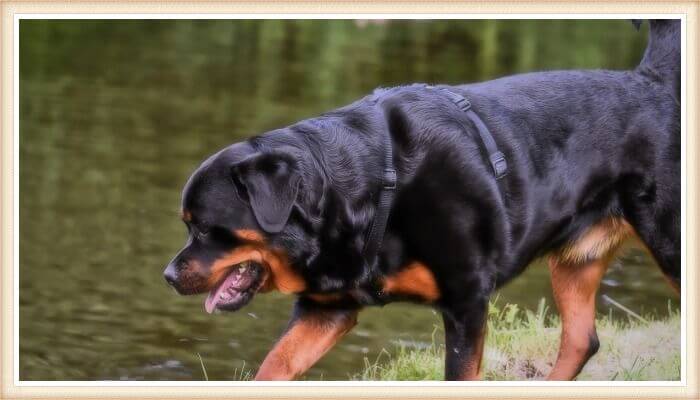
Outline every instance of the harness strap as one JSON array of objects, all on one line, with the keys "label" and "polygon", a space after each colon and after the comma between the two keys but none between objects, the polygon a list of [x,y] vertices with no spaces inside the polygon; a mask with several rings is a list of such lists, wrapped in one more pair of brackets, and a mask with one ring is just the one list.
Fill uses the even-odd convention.
[{"label": "harness strap", "polygon": [[[372,270],[383,241],[391,208],[397,185],[397,175],[393,165],[393,146],[391,137],[388,129],[382,129],[382,146],[384,151],[382,180],[376,212],[369,230],[366,235],[363,251],[363,257],[366,264]],[[487,152],[489,161],[496,179],[499,180],[507,174],[507,162],[504,155],[499,149],[493,137],[487,127],[479,117],[471,108],[471,103],[464,97],[444,87],[435,87],[427,85],[416,84],[411,86],[418,86],[430,89],[436,89],[447,95],[450,100],[461,110],[463,111],[476,128],[483,146]],[[398,88],[392,90],[377,90],[370,99],[375,105],[380,98]],[[458,120],[464,131],[468,131],[462,122]]]},{"label": "harness strap", "polygon": [[[382,244],[397,184],[397,175],[393,165],[393,144],[388,129],[382,129],[382,146],[384,150],[383,165],[384,163],[381,186],[379,194],[379,198],[375,214],[369,230],[365,238],[365,242],[363,250],[363,255],[366,265],[371,268],[375,263],[377,255]],[[375,93],[371,100],[376,104],[382,93]]]},{"label": "harness strap", "polygon": [[[450,90],[445,87],[436,88],[446,94],[451,101],[460,109],[464,112],[477,129],[481,141],[484,147],[487,151],[489,161],[491,165],[495,178],[498,180],[504,177],[507,173],[507,162],[503,153],[499,150],[497,145],[490,132],[479,116],[472,110],[470,102],[463,96]],[[466,128],[460,120],[459,123],[466,132]],[[427,85],[426,88],[432,89],[436,87]]]}]

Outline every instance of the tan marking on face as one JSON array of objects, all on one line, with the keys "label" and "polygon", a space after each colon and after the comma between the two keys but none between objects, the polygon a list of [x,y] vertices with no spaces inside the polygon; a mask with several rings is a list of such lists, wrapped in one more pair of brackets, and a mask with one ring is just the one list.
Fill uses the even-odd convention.
[{"label": "tan marking on face", "polygon": [[269,267],[271,272],[271,278],[263,288],[264,291],[277,290],[283,293],[298,293],[306,290],[306,284],[303,278],[294,271],[290,264],[286,255],[280,251],[262,247],[261,251],[263,264]]},{"label": "tan marking on face", "polygon": [[179,273],[179,278],[178,279],[183,290],[189,293],[195,293],[200,292],[201,287],[207,284],[207,280],[204,280],[205,272],[200,263],[195,260],[189,260],[184,267]]},{"label": "tan marking on face", "polygon": [[251,229],[241,229],[236,231],[235,229],[234,234],[239,238],[246,241],[257,242],[264,242],[264,236],[259,231]]},{"label": "tan marking on face", "polygon": [[383,284],[383,291],[390,294],[416,296],[430,302],[437,300],[440,296],[440,292],[432,272],[423,263],[413,262],[394,275],[391,275],[385,278]]},{"label": "tan marking on face", "polygon": [[593,225],[577,238],[556,251],[553,256],[557,258],[560,263],[567,264],[583,264],[594,260],[598,260],[606,258],[613,254],[625,240],[633,234],[633,230],[627,221],[622,218],[614,217],[609,217]]},{"label": "tan marking on face", "polygon": [[191,222],[192,218],[192,216],[189,210],[183,209],[181,211],[181,217],[183,221],[187,222]]},{"label": "tan marking on face", "polygon": [[251,241],[251,243],[240,246],[214,262],[211,268],[211,274],[209,280],[210,287],[214,287],[226,275],[230,267],[248,261],[252,261],[261,265],[265,270],[265,274],[264,281],[260,291],[265,292],[273,290],[277,290],[283,293],[298,293],[304,291],[306,287],[305,281],[292,268],[285,253],[278,249],[272,249],[263,242]]},{"label": "tan marking on face", "polygon": [[238,246],[239,247],[216,260],[212,265],[210,269],[210,275],[208,279],[209,285],[212,289],[219,282],[220,282],[229,271],[230,267],[248,261],[253,261],[258,263],[262,263],[262,255],[255,246],[251,245]]}]

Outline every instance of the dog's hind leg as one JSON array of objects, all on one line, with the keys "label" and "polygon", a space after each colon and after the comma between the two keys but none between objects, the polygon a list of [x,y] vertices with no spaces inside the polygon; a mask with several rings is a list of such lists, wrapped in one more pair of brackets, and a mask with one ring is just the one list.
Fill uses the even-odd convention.
[{"label": "dog's hind leg", "polygon": [[570,380],[576,377],[590,357],[597,352],[599,345],[595,327],[595,297],[601,281],[607,269],[608,264],[616,250],[631,233],[631,228],[626,221],[618,217],[609,217],[588,228],[585,232],[550,257],[549,262],[553,294],[562,322],[562,329],[560,347],[556,362],[547,380]]},{"label": "dog's hind leg", "polygon": [[[665,157],[655,157],[654,168],[650,162],[644,163],[646,170],[641,170],[635,175],[629,175],[622,181],[619,198],[621,207],[626,219],[650,252],[670,284],[679,294],[681,285],[681,196],[682,192],[681,179],[681,151],[680,128],[679,123],[671,126],[672,131],[665,135],[660,134],[658,141],[663,144],[662,136],[669,136],[664,144],[654,153]],[[674,116],[680,121],[680,116]],[[647,149],[646,154],[652,150]],[[639,152],[642,156],[646,153]]]},{"label": "dog's hind leg", "polygon": [[668,282],[675,291],[680,294],[681,280],[681,221],[680,208],[670,207],[663,210],[654,210],[654,212],[638,213],[631,215],[629,219],[635,230],[637,235],[646,246],[656,261]]},{"label": "dog's hind leg", "polygon": [[667,282],[677,294],[681,293],[680,247],[680,227],[678,227],[678,231],[676,235],[671,235],[659,237],[656,229],[652,231],[643,230],[637,234],[638,238],[642,241],[651,255],[656,261]]},{"label": "dog's hind leg", "polygon": [[601,280],[607,268],[607,259],[600,259],[582,264],[568,264],[556,257],[550,257],[549,264],[554,298],[561,317],[562,327],[560,347],[556,363],[547,378],[549,380],[571,380],[576,377],[590,357],[598,351],[599,343],[595,326],[595,297]]}]

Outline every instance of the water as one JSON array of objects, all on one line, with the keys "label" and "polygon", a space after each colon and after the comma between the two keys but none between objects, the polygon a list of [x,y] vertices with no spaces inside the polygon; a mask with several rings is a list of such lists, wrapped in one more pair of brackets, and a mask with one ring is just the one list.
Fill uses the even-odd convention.
[{"label": "water", "polygon": [[[203,296],[178,297],[165,285],[161,275],[164,266],[184,242],[185,229],[178,217],[180,190],[191,172],[206,155],[242,138],[341,106],[381,86],[410,82],[470,82],[523,71],[558,68],[630,68],[641,57],[646,33],[636,33],[626,21],[468,21],[367,23],[350,21],[33,21],[20,23],[20,380],[203,380],[198,353],[202,357],[210,379],[233,380],[236,367],[256,368],[285,326],[293,299],[277,294],[261,295],[239,313],[210,315],[203,312]],[[362,312],[359,325],[307,375],[308,379],[345,379],[362,368],[364,356],[374,360],[383,348],[390,348],[400,340],[426,344],[441,320],[428,308],[405,304],[394,304]],[[600,292],[636,311],[665,313],[670,298],[673,307],[678,302],[647,255],[634,247],[611,267]],[[538,263],[500,292],[500,300],[533,308],[543,296],[551,303],[547,268]],[[624,318],[624,314],[601,301],[599,311]]]}]

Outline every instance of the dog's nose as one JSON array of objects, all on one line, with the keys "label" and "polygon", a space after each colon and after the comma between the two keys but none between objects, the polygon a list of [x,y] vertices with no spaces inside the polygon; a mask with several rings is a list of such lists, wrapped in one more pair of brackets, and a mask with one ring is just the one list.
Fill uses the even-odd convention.
[{"label": "dog's nose", "polygon": [[177,287],[177,274],[175,268],[173,264],[169,264],[166,268],[163,274],[166,281],[170,286]]}]

